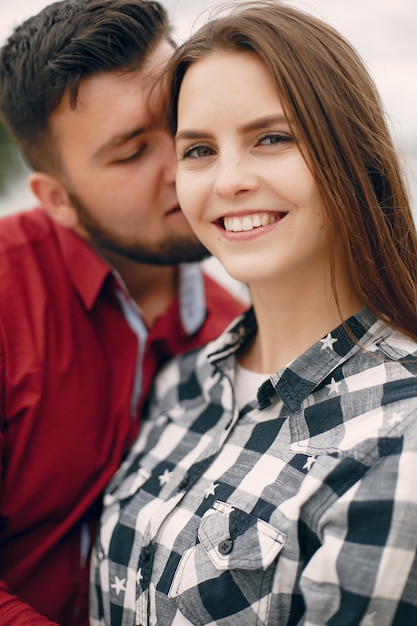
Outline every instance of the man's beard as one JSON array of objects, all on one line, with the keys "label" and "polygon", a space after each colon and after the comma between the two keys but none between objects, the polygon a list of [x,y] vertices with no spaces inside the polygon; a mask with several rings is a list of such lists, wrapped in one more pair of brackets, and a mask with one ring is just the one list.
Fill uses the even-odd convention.
[{"label": "man's beard", "polygon": [[135,262],[151,265],[162,266],[169,266],[200,261],[210,256],[210,254],[200,241],[192,236],[174,236],[157,244],[148,243],[144,240],[128,243],[107,229],[97,220],[93,217],[88,209],[81,201],[76,194],[67,191],[68,196],[77,213],[80,223],[89,235],[92,247],[106,256],[106,253],[120,256]]}]

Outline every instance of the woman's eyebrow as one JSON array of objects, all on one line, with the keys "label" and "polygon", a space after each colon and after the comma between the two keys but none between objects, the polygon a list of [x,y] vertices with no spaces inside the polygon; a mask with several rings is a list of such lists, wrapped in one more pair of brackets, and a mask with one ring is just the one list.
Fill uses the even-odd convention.
[{"label": "woman's eyebrow", "polygon": [[279,114],[277,115],[267,116],[255,120],[246,124],[239,126],[239,130],[242,134],[256,130],[260,130],[274,125],[275,124],[288,124],[288,120],[284,114]]},{"label": "woman's eyebrow", "polygon": [[177,132],[175,136],[175,141],[184,140],[204,139],[208,139],[212,137],[212,134],[207,131],[189,130],[185,129],[185,130]]},{"label": "woman's eyebrow", "polygon": [[[288,120],[284,114],[279,114],[277,115],[268,116],[260,118],[239,126],[237,131],[243,134],[256,130],[261,130],[269,127],[275,124],[288,124]],[[185,140],[202,139],[202,140],[211,138],[212,134],[208,130],[188,129],[183,129],[185,130],[178,131],[175,137],[175,141]]]}]

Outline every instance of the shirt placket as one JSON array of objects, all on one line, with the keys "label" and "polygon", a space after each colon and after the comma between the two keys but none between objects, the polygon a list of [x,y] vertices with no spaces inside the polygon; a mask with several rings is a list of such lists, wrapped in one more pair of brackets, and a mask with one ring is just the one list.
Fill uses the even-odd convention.
[{"label": "shirt placket", "polygon": [[[220,429],[217,437],[208,443],[201,459],[185,472],[174,472],[172,478],[173,484],[167,485],[167,489],[174,489],[174,493],[159,508],[152,516],[152,522],[148,524],[142,540],[143,545],[139,556],[136,580],[136,626],[143,626],[148,623],[149,617],[150,601],[149,588],[152,576],[153,562],[158,543],[157,538],[162,525],[187,494],[195,483],[202,477],[214,458],[221,449],[239,417],[239,411],[229,378],[225,376],[222,383],[228,386],[230,406],[226,407],[221,418],[224,423],[224,428]],[[222,393],[223,400],[227,399]],[[159,497],[164,497],[162,492]]]}]

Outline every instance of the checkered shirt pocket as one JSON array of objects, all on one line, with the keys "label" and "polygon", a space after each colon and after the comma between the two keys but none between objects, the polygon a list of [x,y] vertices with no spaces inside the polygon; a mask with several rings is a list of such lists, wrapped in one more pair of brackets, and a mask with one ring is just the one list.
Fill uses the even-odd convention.
[{"label": "checkered shirt pocket", "polygon": [[217,501],[204,515],[199,526],[197,539],[189,549],[184,552],[171,586],[169,597],[175,600],[182,613],[196,626],[213,623],[226,618],[229,625],[241,625],[243,620],[261,625],[267,623],[273,574],[275,568],[274,563],[282,549],[286,538],[284,534],[269,524],[243,511],[224,503]]}]

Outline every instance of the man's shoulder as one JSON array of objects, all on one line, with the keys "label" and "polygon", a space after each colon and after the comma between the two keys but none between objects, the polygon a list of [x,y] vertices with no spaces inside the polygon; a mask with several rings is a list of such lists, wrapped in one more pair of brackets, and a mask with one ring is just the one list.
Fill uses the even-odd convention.
[{"label": "man's shoulder", "polygon": [[3,315],[5,307],[10,307],[11,297],[29,297],[29,293],[36,294],[43,277],[48,276],[63,264],[59,260],[61,256],[55,227],[51,219],[42,209],[35,209],[30,211],[23,211],[0,218],[0,298],[7,301],[0,303],[0,308]]},{"label": "man's shoulder", "polygon": [[4,216],[0,218],[0,256],[17,251],[42,241],[46,238],[51,236],[53,229],[52,221],[42,209],[38,208]]}]

